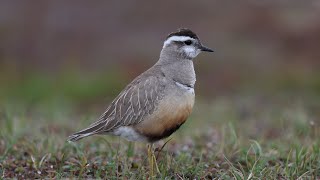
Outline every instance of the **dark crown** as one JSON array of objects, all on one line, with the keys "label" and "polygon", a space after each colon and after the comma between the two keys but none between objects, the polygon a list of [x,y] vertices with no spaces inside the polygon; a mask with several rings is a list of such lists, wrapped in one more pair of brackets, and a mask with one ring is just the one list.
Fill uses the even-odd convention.
[{"label": "dark crown", "polygon": [[185,28],[179,28],[177,32],[173,32],[168,35],[166,39],[167,39],[173,36],[186,36],[190,37],[194,39],[199,39],[196,34],[189,29]]}]

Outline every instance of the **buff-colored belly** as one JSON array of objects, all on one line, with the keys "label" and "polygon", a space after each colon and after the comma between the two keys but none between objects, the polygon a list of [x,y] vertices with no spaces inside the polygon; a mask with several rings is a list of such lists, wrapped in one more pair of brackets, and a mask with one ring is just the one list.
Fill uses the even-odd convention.
[{"label": "buff-colored belly", "polygon": [[187,92],[180,95],[176,95],[168,96],[161,100],[156,110],[146,119],[142,122],[136,125],[135,129],[140,133],[151,139],[157,140],[166,137],[170,135],[184,123],[187,119],[191,113],[194,103],[194,94]]}]

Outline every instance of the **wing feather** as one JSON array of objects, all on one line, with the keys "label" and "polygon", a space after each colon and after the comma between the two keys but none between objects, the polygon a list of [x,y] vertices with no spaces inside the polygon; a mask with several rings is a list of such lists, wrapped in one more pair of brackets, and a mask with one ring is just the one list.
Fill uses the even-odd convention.
[{"label": "wing feather", "polygon": [[85,137],[90,136],[96,134],[100,134],[110,132],[115,129],[121,126],[129,126],[137,124],[141,122],[146,116],[151,114],[157,106],[158,102],[164,95],[165,84],[162,77],[152,76],[148,76],[144,78],[139,78],[139,77],[126,87],[112,102],[104,113],[100,117],[96,122],[92,124],[87,128],[69,136],[69,141],[76,141]]}]

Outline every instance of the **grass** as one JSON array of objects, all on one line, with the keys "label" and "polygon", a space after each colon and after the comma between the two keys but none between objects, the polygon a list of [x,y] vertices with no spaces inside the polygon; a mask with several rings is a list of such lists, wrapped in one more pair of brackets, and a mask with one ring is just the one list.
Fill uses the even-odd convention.
[{"label": "grass", "polygon": [[[158,155],[158,165],[161,173],[157,174],[157,178],[164,179],[320,179],[320,135],[319,120],[317,116],[318,101],[296,101],[284,96],[275,97],[270,99],[262,99],[257,96],[249,96],[243,95],[238,97],[220,97],[211,102],[197,101],[194,112],[185,125],[174,134],[172,138]],[[97,111],[91,112],[69,108],[73,104],[63,104],[66,102],[54,102],[30,107],[7,103],[0,109],[0,175],[2,179],[13,178],[52,178],[56,179],[69,178],[122,179],[150,179],[146,156],[147,150],[145,144],[128,142],[117,137],[101,136],[91,137],[76,143],[69,143],[65,142],[67,136],[76,131],[90,124],[98,116]],[[166,141],[160,141],[155,147],[161,147]]]}]

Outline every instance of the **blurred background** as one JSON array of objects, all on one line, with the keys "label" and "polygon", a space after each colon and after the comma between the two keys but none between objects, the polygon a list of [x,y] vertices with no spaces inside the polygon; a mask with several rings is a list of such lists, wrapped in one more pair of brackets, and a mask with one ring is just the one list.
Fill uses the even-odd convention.
[{"label": "blurred background", "polygon": [[[11,109],[25,108],[27,113],[32,112],[39,108],[43,111],[54,111],[53,107],[69,109],[81,116],[89,112],[100,113],[125,85],[156,62],[166,36],[181,27],[186,27],[196,32],[204,44],[216,50],[213,54],[202,53],[195,61],[197,76],[197,102],[194,116],[202,113],[202,107],[210,107],[207,112],[218,111],[222,106],[237,110],[237,119],[244,119],[257,112],[278,110],[282,112],[287,107],[303,109],[303,115],[307,114],[307,120],[313,123],[319,121],[320,93],[320,1],[303,1],[276,0],[268,1],[249,0],[243,1],[173,1],[87,1],[23,1],[1,0],[0,5],[0,108],[11,106]],[[209,115],[206,118],[220,118]]]}]

